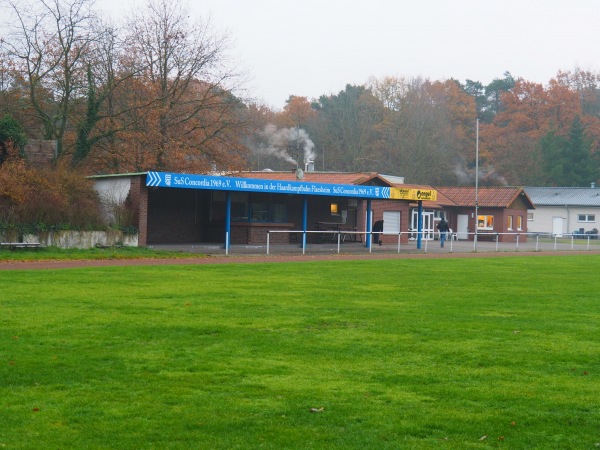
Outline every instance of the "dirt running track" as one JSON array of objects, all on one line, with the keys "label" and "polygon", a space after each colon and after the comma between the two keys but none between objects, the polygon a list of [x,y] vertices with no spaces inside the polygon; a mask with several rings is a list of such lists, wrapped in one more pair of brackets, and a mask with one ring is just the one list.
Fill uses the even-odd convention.
[{"label": "dirt running track", "polygon": [[89,260],[9,261],[0,261],[0,270],[19,270],[60,269],[92,267],[127,266],[181,265],[229,264],[299,262],[356,260],[410,259],[469,258],[525,257],[530,256],[563,256],[591,254],[598,255],[600,251],[560,251],[558,252],[482,252],[456,253],[390,254],[363,255],[351,254],[319,255],[301,255],[225,256],[212,256],[181,258],[157,259],[123,259]]}]

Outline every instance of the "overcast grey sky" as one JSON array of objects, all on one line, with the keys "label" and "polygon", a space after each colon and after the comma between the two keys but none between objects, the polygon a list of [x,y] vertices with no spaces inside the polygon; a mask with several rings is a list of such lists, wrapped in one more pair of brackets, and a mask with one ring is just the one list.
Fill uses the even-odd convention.
[{"label": "overcast grey sky", "polygon": [[[187,4],[194,16],[211,17],[212,26],[219,31],[228,31],[232,39],[232,51],[251,77],[248,87],[251,94],[275,109],[281,109],[289,95],[305,96],[310,99],[339,92],[348,84],[365,84],[371,75],[379,78],[386,76],[422,77],[434,80],[453,78],[463,82],[467,79],[488,83],[509,70],[513,76],[545,84],[561,70],[572,70],[576,67],[597,72],[600,68],[600,0],[302,0],[196,0]],[[98,0],[98,6],[111,5],[110,12],[127,11],[135,4],[144,4],[143,0]]]}]

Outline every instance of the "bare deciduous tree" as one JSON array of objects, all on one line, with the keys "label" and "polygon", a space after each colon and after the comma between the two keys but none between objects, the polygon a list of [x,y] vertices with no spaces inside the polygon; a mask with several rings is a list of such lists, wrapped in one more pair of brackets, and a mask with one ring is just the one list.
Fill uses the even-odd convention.
[{"label": "bare deciduous tree", "polygon": [[155,141],[147,144],[154,147],[156,168],[170,167],[179,159],[178,165],[186,163],[176,153],[181,151],[188,164],[200,169],[216,165],[231,165],[235,155],[244,149],[235,136],[245,124],[244,115],[239,113],[243,106],[233,93],[244,79],[233,70],[226,56],[229,43],[227,35],[220,35],[212,30],[209,21],[192,21],[188,12],[177,3],[161,0],[148,2],[146,11],[140,12],[132,17],[127,28],[132,31],[127,38],[132,65],[144,68],[142,76],[146,82],[146,88],[152,99],[156,122],[152,124]]},{"label": "bare deciduous tree", "polygon": [[31,112],[43,126],[42,138],[57,140],[59,156],[63,150],[63,139],[70,124],[70,114],[74,97],[80,94],[85,84],[85,72],[84,57],[95,37],[92,32],[95,16],[91,8],[92,0],[53,0],[21,1],[7,0],[14,17],[11,31],[3,41],[3,47],[26,81]]}]

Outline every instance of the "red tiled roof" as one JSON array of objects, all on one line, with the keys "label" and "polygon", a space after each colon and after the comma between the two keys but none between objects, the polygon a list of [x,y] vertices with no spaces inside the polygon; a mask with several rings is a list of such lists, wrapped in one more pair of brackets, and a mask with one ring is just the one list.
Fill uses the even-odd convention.
[{"label": "red tiled roof", "polygon": [[[434,203],[440,206],[455,206],[456,204],[449,198],[441,192],[436,188],[437,194],[437,199]],[[425,201],[424,204],[425,206]]]},{"label": "red tiled roof", "polygon": [[272,180],[297,181],[334,184],[356,185],[363,184],[375,178],[389,187],[390,183],[383,179],[375,172],[354,173],[334,172],[304,172],[304,176],[302,180],[298,180],[294,171],[277,172],[275,171],[261,171],[259,172],[241,172],[229,174],[231,176],[237,176],[246,178],[250,178]]},{"label": "red tiled roof", "polygon": [[[508,208],[517,198],[522,193],[527,197],[527,201],[531,202],[524,192],[523,188],[517,187],[482,187],[477,189],[478,206],[483,207],[499,207]],[[438,195],[439,200],[440,194],[445,197],[458,206],[475,206],[475,187],[437,187]]]}]

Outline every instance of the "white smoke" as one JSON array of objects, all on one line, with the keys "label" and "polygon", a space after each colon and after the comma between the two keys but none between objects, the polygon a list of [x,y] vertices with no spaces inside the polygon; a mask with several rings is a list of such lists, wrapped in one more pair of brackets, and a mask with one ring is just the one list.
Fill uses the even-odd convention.
[{"label": "white smoke", "polygon": [[[501,175],[497,173],[493,167],[489,166],[480,167],[478,176],[480,182],[489,185],[494,185],[507,186],[508,184],[507,180]],[[471,169],[466,169],[463,164],[457,163],[455,166],[454,172],[460,184],[474,184],[476,175],[475,170]]]},{"label": "white smoke", "polygon": [[304,163],[315,160],[314,144],[305,130],[300,128],[278,128],[272,124],[268,124],[260,135],[265,140],[256,147],[256,152],[261,154],[272,155],[287,161],[294,165]]}]

